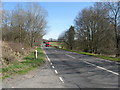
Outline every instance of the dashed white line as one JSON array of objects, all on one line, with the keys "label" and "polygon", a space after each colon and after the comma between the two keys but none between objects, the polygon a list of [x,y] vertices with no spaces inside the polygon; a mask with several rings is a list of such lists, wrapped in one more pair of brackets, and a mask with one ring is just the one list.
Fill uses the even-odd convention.
[{"label": "dashed white line", "polygon": [[63,83],[64,83],[63,79],[61,78],[63,77],[59,77],[60,81]]},{"label": "dashed white line", "polygon": [[74,59],[76,58],[70,55],[66,54],[65,55],[70,57]]},{"label": "dashed white line", "polygon": [[52,66],[53,69],[56,67]]},{"label": "dashed white line", "polygon": [[49,58],[48,59],[48,55],[47,57],[48,61],[51,62]]},{"label": "dashed white line", "polygon": [[88,62],[86,61],[84,61],[84,62],[93,66],[96,66],[98,68],[106,71],[112,73],[116,75],[118,75],[120,74],[107,69],[96,65]]},{"label": "dashed white line", "polygon": [[54,65],[52,63],[49,64]]},{"label": "dashed white line", "polygon": [[58,74],[57,70],[55,70],[55,73]]},{"label": "dashed white line", "polygon": [[44,52],[46,56],[48,61],[51,62],[45,51]]}]

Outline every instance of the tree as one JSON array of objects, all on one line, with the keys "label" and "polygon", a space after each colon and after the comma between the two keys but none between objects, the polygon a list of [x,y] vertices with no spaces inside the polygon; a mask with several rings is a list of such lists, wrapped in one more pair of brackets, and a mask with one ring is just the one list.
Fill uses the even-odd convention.
[{"label": "tree", "polygon": [[66,47],[67,48],[71,50],[74,48],[74,41],[75,35],[75,31],[73,26],[71,26],[66,32],[62,33],[62,34],[59,38],[59,42],[60,40],[64,42]]},{"label": "tree", "polygon": [[73,26],[71,26],[67,32],[66,34],[67,38],[68,46],[70,50],[72,50],[74,46],[74,43],[75,31]]},{"label": "tree", "polygon": [[110,22],[113,24],[115,33],[116,41],[116,57],[120,56],[120,54],[119,47],[120,49],[119,43],[120,45],[119,33],[120,29],[118,28],[120,25],[120,1],[118,2],[108,2],[104,4],[108,7],[109,11],[109,16],[108,17]]},{"label": "tree", "polygon": [[[27,6],[23,6],[19,4],[14,8],[16,9],[9,11],[5,11],[5,9],[3,13],[2,28],[3,32],[3,36],[2,36],[4,41],[12,41],[21,43],[25,43],[31,46],[32,47],[34,45],[39,45],[42,40],[43,35],[45,35],[46,27],[47,27],[47,23],[46,19],[47,13],[44,9],[37,4],[35,3],[28,3]],[[27,9],[26,9],[23,7],[27,7]]]},{"label": "tree", "polygon": [[[103,3],[95,3],[95,5],[94,6],[87,9],[83,9],[78,15],[75,19],[75,26],[77,33],[78,48],[79,47],[84,51],[88,52],[97,53],[105,53],[103,54],[108,53],[114,51],[113,49],[114,47],[114,35],[112,35],[113,33],[112,28],[113,28],[111,24],[105,19],[108,14],[108,10],[104,7]],[[109,49],[110,48],[112,49]]]}]

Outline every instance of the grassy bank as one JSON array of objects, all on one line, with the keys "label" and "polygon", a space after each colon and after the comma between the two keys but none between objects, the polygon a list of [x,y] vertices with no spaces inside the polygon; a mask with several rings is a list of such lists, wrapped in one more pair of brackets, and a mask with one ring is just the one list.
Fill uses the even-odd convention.
[{"label": "grassy bank", "polygon": [[[76,51],[66,49],[62,49],[64,50],[74,52],[80,54],[82,54],[96,57],[108,60],[111,60],[120,62],[120,57],[116,58],[117,57],[112,57],[103,55],[95,54],[86,52]],[[53,47],[57,46],[55,47],[61,47],[60,43],[58,42],[50,42],[50,43]]]},{"label": "grassy bank", "polygon": [[74,52],[80,54],[92,56],[104,59],[109,60],[117,61],[120,62],[120,57],[112,57],[100,55],[91,53],[83,52],[79,51],[75,51],[66,49],[62,49],[64,50]]},{"label": "grassy bank", "polygon": [[31,70],[36,68],[41,65],[44,61],[45,60],[45,56],[41,48],[37,48],[38,52],[38,57],[36,60],[34,57],[34,53],[33,52],[31,53],[27,56],[23,58],[23,61],[19,62],[14,62],[14,63],[9,65],[9,66],[2,68],[2,70],[0,72],[2,71],[3,79],[10,76],[10,75],[15,74],[24,74]]},{"label": "grassy bank", "polygon": [[50,45],[54,47],[54,46],[61,47],[60,43],[58,42],[50,42]]}]

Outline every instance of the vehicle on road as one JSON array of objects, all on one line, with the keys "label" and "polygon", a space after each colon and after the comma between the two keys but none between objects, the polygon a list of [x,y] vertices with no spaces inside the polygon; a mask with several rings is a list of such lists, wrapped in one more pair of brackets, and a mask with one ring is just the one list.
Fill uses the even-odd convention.
[{"label": "vehicle on road", "polygon": [[45,46],[47,47],[50,47],[50,42],[45,42]]}]

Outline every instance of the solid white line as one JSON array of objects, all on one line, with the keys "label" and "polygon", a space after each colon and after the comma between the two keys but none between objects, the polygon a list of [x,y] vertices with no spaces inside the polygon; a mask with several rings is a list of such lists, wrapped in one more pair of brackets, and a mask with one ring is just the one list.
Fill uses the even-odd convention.
[{"label": "solid white line", "polygon": [[106,71],[116,75],[118,75],[120,74],[107,69],[96,65],[88,62],[86,61],[84,61],[84,62],[93,66],[96,66],[98,68]]},{"label": "solid white line", "polygon": [[105,70],[114,74],[119,75],[118,73],[112,71],[102,67],[98,66],[96,67],[104,70]]},{"label": "solid white line", "polygon": [[70,55],[66,54],[65,55],[70,57],[74,59],[76,58]]},{"label": "solid white line", "polygon": [[56,67],[52,66],[53,69]]},{"label": "solid white line", "polygon": [[60,81],[63,83],[64,83],[63,79],[61,78],[63,77],[59,77]]},{"label": "solid white line", "polygon": [[55,73],[58,74],[57,70],[55,70]]}]

